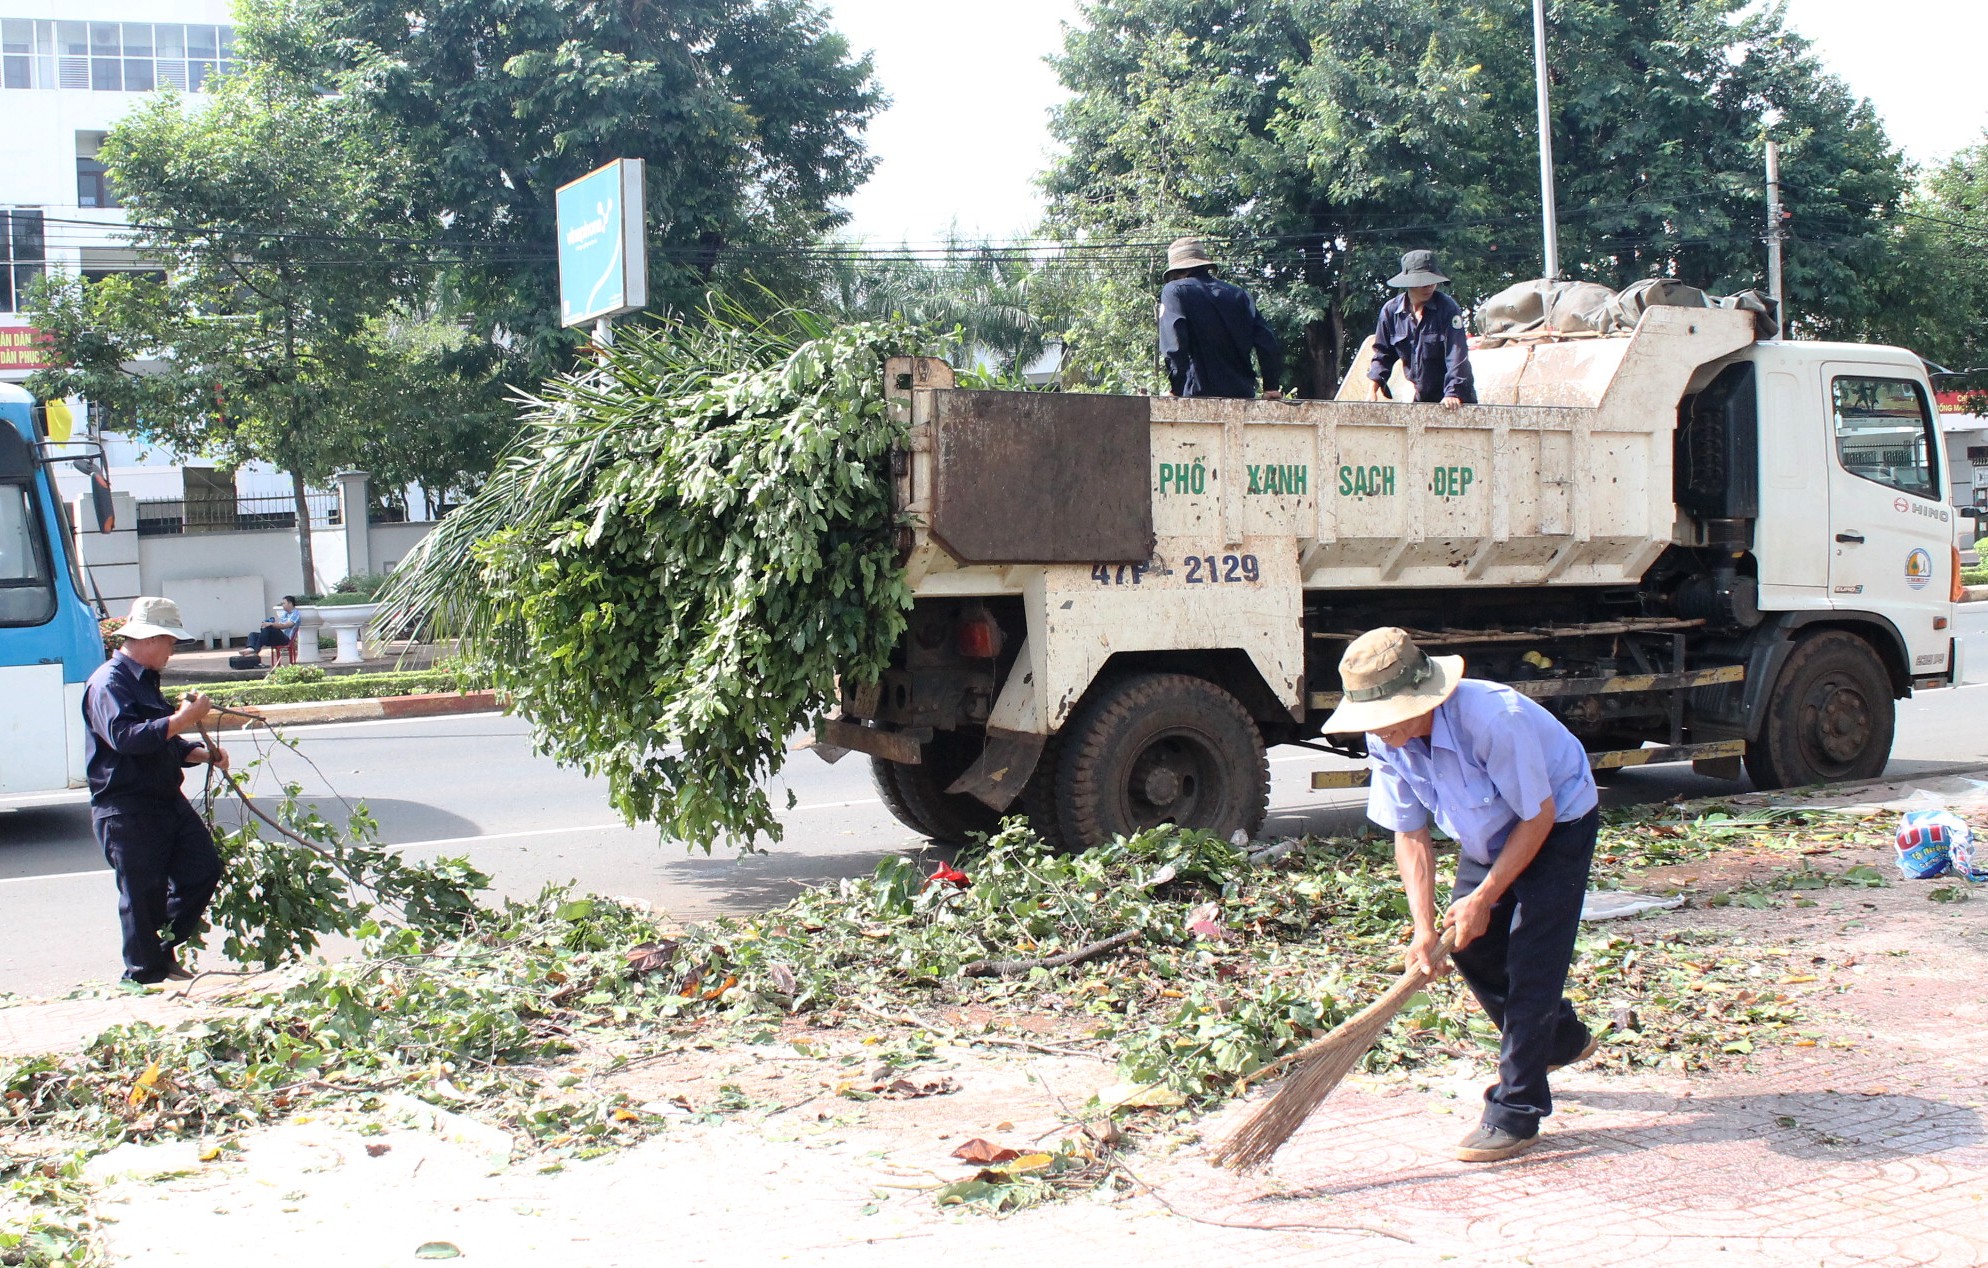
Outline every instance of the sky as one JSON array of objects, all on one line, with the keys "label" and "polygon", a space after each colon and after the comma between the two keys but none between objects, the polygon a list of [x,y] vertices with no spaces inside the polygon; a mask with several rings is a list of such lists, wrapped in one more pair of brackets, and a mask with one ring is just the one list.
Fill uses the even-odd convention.
[{"label": "sky", "polygon": [[[997,4],[923,0],[821,0],[854,48],[874,52],[877,75],[894,102],[870,127],[868,141],[880,164],[869,182],[847,201],[852,233],[877,245],[932,243],[954,226],[967,237],[1007,238],[1034,229],[1043,205],[1035,181],[1053,153],[1047,114],[1064,94],[1043,58],[1061,48],[1063,22],[1076,20],[1077,0],[1002,0]],[[1979,69],[1988,44],[1988,3],[1966,0],[1787,0],[1788,25],[1813,40],[1824,63],[1876,107],[1894,141],[1917,163],[1931,163],[1981,139],[1988,124],[1988,76]]]}]

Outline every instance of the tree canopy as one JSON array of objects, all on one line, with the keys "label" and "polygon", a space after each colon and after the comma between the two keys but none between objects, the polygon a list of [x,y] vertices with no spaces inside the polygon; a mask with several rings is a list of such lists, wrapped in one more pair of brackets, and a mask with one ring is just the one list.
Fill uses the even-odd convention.
[{"label": "tree canopy", "polygon": [[[1058,74],[1075,95],[1052,124],[1067,150],[1047,178],[1054,223],[1073,235],[1163,242],[1177,233],[1199,232],[1224,242],[1231,270],[1293,341],[1298,387],[1312,395],[1331,391],[1379,302],[1400,251],[1439,249],[1465,303],[1541,271],[1530,8],[1519,0],[1093,0],[1068,35]],[[1885,269],[1893,216],[1909,188],[1908,171],[1869,107],[1823,69],[1775,6],[1753,10],[1742,0],[1598,0],[1548,6],[1561,274],[1618,286],[1646,276],[1670,276],[1717,291],[1764,283],[1762,143],[1769,126],[1780,143],[1790,233],[1785,273],[1790,309],[1804,332],[1845,338],[1885,325],[1881,289],[1865,284]],[[1151,380],[1150,333],[1143,322],[1078,318],[1072,326],[1077,355],[1106,373]],[[1153,285],[1151,269],[1106,270],[1100,284],[1122,293]]]},{"label": "tree canopy", "polygon": [[425,0],[257,0],[251,8],[283,7],[287,21],[266,23],[243,44],[301,81],[336,87],[344,105],[398,148],[421,157],[408,171],[412,210],[458,264],[455,285],[480,326],[521,356],[529,381],[566,367],[574,339],[558,328],[554,190],[615,157],[646,160],[652,309],[695,311],[724,253],[751,259],[753,249],[810,242],[845,219],[833,201],[854,191],[872,168],[860,133],[883,102],[867,57],[856,57],[819,8],[800,0]]},{"label": "tree canopy", "polygon": [[[335,102],[253,68],[215,81],[205,107],[190,111],[175,92],[160,93],[122,120],[104,142],[102,156],[130,219],[132,244],[159,272],[128,272],[98,281],[54,280],[36,292],[32,320],[52,337],[55,365],[30,381],[42,396],[83,394],[116,425],[186,456],[207,456],[229,466],[261,458],[292,474],[300,527],[308,525],[304,487],[353,462],[354,434],[377,422],[356,411],[347,386],[375,368],[364,340],[370,316],[389,310],[418,279],[398,250],[365,232],[398,218],[403,168]],[[308,530],[300,534],[305,585],[316,583]]]}]

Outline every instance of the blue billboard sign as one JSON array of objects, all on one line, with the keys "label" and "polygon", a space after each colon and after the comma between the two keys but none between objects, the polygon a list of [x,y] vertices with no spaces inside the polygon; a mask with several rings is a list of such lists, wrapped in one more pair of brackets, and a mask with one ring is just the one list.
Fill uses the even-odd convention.
[{"label": "blue billboard sign", "polygon": [[647,304],[644,163],[641,159],[618,159],[556,190],[556,206],[562,325],[572,326],[644,308]]}]

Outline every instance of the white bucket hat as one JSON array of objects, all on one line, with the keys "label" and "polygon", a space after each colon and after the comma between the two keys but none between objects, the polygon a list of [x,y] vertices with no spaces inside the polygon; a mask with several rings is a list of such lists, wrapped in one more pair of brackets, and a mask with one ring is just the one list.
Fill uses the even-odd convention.
[{"label": "white bucket hat", "polygon": [[183,628],[181,615],[176,603],[170,599],[154,596],[142,596],[134,599],[129,617],[123,626],[117,631],[120,636],[131,639],[170,635],[177,640],[188,640],[194,637]]},{"label": "white bucket hat", "polygon": [[1400,627],[1384,627],[1363,633],[1348,646],[1340,662],[1343,698],[1321,728],[1328,734],[1347,734],[1385,729],[1434,710],[1453,693],[1464,672],[1464,659],[1459,656],[1428,657]]}]

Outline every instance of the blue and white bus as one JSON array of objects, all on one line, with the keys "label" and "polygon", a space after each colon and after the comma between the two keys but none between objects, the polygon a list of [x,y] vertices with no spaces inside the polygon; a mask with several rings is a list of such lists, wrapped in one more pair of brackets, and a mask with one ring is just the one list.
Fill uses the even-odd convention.
[{"label": "blue and white bus", "polygon": [[49,443],[39,427],[34,399],[16,384],[0,383],[0,798],[20,798],[84,786],[82,696],[87,678],[104,659],[97,610],[88,600],[74,534],[47,468],[65,446]]}]

